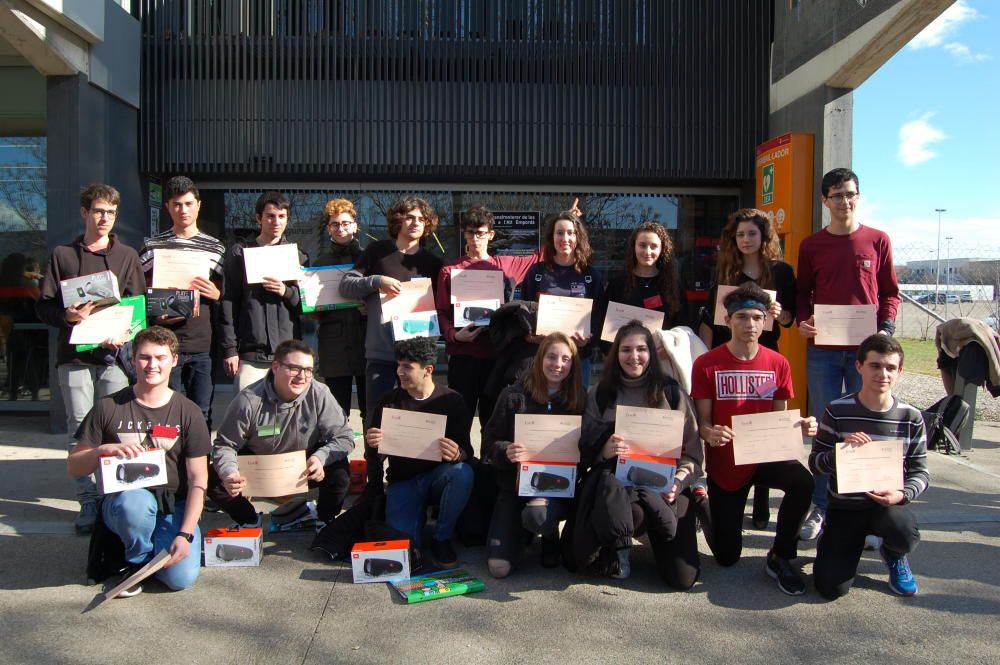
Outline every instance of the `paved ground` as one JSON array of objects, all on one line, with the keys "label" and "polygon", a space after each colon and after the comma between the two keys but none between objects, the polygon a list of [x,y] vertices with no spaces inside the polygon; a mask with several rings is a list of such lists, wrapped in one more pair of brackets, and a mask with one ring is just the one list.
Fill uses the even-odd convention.
[{"label": "paved ground", "polygon": [[[539,567],[535,550],[526,553],[525,565],[504,582],[487,579],[483,549],[460,550],[463,565],[488,580],[486,592],[407,607],[396,601],[384,585],[352,585],[350,571],[320,560],[306,550],[309,536],[286,534],[268,539],[262,566],[250,569],[204,569],[195,588],[172,594],[153,587],[134,599],[110,601],[91,613],[81,613],[99,589],[83,585],[86,539],[71,535],[75,508],[64,464],[64,435],[47,435],[45,418],[0,418],[0,424],[0,663],[272,663],[559,663],[627,661],[706,663],[777,663],[823,661],[831,663],[1000,663],[997,618],[1000,608],[1000,424],[977,423],[975,448],[963,459],[931,455],[932,487],[915,506],[922,522],[923,542],[910,559],[920,584],[920,595],[906,600],[889,593],[883,564],[870,552],[863,559],[856,588],[845,599],[827,604],[812,589],[799,599],[783,596],[761,570],[772,534],[747,527],[743,560],[728,570],[715,565],[702,541],[703,579],[689,592],[666,592],[652,572],[648,548],[640,545],[633,556],[633,578],[623,582],[584,578]],[[798,561],[809,577],[815,549],[807,542]],[[209,527],[225,523],[219,515],[209,515]]]}]

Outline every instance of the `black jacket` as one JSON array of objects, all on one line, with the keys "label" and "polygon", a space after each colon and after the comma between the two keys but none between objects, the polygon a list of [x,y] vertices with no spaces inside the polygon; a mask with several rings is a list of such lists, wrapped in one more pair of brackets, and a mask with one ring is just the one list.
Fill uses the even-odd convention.
[{"label": "black jacket", "polygon": [[[318,333],[318,350],[319,372],[322,377],[360,376],[364,374],[365,366],[365,338],[366,322],[359,309],[353,307],[314,313],[319,322]],[[326,252],[321,255],[313,265],[317,266],[340,265],[354,265],[363,250],[356,239],[347,245],[340,245],[331,241]]]}]

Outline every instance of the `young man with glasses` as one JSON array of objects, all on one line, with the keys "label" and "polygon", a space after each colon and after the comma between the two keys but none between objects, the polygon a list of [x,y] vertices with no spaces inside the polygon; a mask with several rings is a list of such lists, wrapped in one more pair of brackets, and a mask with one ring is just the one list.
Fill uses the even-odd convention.
[{"label": "young man with glasses", "polygon": [[[861,387],[861,377],[855,366],[857,346],[818,346],[813,341],[818,332],[812,312],[815,305],[877,305],[877,329],[880,334],[893,335],[899,300],[899,293],[889,236],[883,232],[861,225],[856,215],[860,194],[858,176],[849,169],[839,168],[826,173],[821,182],[821,201],[830,213],[830,224],[804,240],[800,245],[797,275],[797,313],[800,334],[808,339],[807,364],[809,414],[817,418],[821,417],[828,404],[847,393],[857,392]],[[828,503],[828,476],[819,473],[815,479],[812,510],[803,523],[799,536],[805,540],[815,539],[821,531]]]},{"label": "young man with glasses", "polygon": [[[56,247],[49,259],[36,308],[40,319],[58,330],[56,364],[70,442],[71,452],[76,444],[72,437],[97,400],[128,386],[128,379],[117,363],[118,351],[126,340],[108,339],[96,350],[79,352],[68,342],[73,328],[96,310],[92,302],[67,306],[63,301],[60,281],[109,270],[116,276],[121,297],[144,294],[145,288],[138,255],[134,249],[118,241],[112,230],[117,219],[120,196],[116,188],[103,184],[92,184],[82,191],[80,197],[80,214],[84,221],[84,232],[70,243]],[[97,516],[98,492],[92,475],[84,474],[76,479],[76,491],[81,510],[74,524],[76,532],[81,535],[90,534]]]},{"label": "young man with glasses", "polygon": [[344,411],[324,384],[313,381],[315,357],[312,348],[298,340],[288,340],[278,345],[267,376],[240,391],[228,407],[214,442],[208,495],[240,525],[259,525],[260,517],[247,497],[242,495],[246,482],[239,469],[239,454],[269,455],[304,450],[307,454],[307,476],[310,487],[318,487],[317,517],[322,522],[329,522],[339,514],[349,486],[348,456],[354,447],[353,433]]}]

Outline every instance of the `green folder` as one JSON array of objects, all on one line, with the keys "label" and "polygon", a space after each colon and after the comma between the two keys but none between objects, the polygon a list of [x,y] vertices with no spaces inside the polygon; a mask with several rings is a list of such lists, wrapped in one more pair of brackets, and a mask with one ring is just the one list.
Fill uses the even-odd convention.
[{"label": "green folder", "polygon": [[[120,302],[112,306],[114,307],[132,305],[133,309],[132,321],[130,325],[128,336],[129,340],[133,339],[137,333],[147,327],[146,310],[146,303],[144,295],[131,296],[123,297]],[[84,344],[75,346],[76,351],[80,352],[92,350],[100,347],[100,344]]]},{"label": "green folder", "polygon": [[473,576],[464,569],[458,568],[389,583],[394,590],[400,595],[407,604],[412,604],[452,596],[482,591],[485,587],[484,581]]}]

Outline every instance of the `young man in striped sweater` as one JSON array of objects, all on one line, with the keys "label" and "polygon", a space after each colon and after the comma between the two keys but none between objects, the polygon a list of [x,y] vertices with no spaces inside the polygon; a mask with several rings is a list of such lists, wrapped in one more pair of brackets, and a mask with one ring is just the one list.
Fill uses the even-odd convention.
[{"label": "young man in striped sweater", "polygon": [[[858,348],[856,366],[863,384],[859,391],[831,402],[823,414],[809,460],[810,469],[815,473],[830,474],[828,519],[817,546],[817,554],[814,566],[814,580],[818,593],[829,599],[835,599],[848,593],[853,583],[867,535],[873,534],[884,539],[879,553],[889,569],[889,587],[898,595],[911,596],[917,593],[917,583],[910,570],[906,555],[916,547],[920,537],[915,516],[907,505],[923,492],[929,484],[926,454],[926,436],[920,411],[896,399],[891,393],[902,371],[904,353],[898,341],[886,335],[877,334],[866,338]],[[837,446],[843,443],[854,445],[871,445],[880,440],[903,440],[903,488],[839,494],[836,467]]]}]

